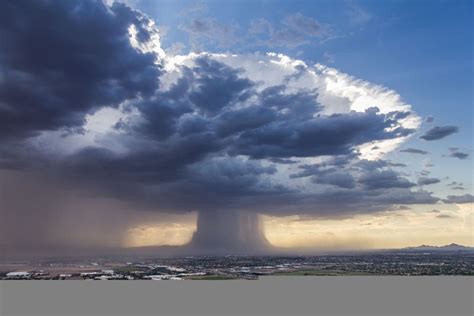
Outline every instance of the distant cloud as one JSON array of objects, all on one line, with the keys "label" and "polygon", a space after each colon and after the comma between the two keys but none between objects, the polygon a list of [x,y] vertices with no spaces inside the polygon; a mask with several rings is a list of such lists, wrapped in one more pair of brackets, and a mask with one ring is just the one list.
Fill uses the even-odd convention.
[{"label": "distant cloud", "polygon": [[470,203],[474,203],[474,196],[470,194],[467,194],[463,195],[450,195],[446,197],[448,198],[441,200],[445,203],[453,203],[457,204]]},{"label": "distant cloud", "polygon": [[207,11],[207,6],[205,2],[203,1],[194,1],[185,7],[180,13],[181,16],[190,16],[201,13]]},{"label": "distant cloud", "polygon": [[420,138],[425,140],[427,141],[431,141],[441,139],[446,137],[459,131],[459,128],[456,126],[436,126],[426,131],[424,135],[420,136]]},{"label": "distant cloud", "polygon": [[426,185],[435,184],[440,182],[440,179],[436,178],[432,178],[422,177],[418,179],[418,184],[421,185]]},{"label": "distant cloud", "polygon": [[428,170],[423,170],[419,172],[421,174],[419,175],[426,176],[432,173]]},{"label": "distant cloud", "polygon": [[335,59],[333,55],[326,51],[326,52],[323,53],[323,57],[326,62],[329,63],[334,63],[335,61]]},{"label": "distant cloud", "polygon": [[430,123],[432,123],[434,121],[434,117],[430,115],[426,117],[425,122]]},{"label": "distant cloud", "polygon": [[174,56],[179,54],[182,53],[186,46],[184,43],[180,42],[175,42],[171,44],[171,46],[165,49],[165,53],[169,56]]},{"label": "distant cloud", "polygon": [[428,154],[428,152],[423,150],[412,148],[408,148],[400,150],[400,152],[407,153],[411,153],[424,155]]},{"label": "distant cloud", "polygon": [[451,157],[456,158],[462,160],[464,160],[468,158],[469,157],[469,153],[464,152],[459,149],[460,148],[454,147],[450,147],[449,149],[450,153],[447,155],[443,155],[446,157]]},{"label": "distant cloud", "polygon": [[428,161],[427,161],[424,166],[426,168],[431,168],[435,166],[432,162]]},{"label": "distant cloud", "polygon": [[393,167],[407,167],[407,165],[403,163],[396,163],[388,161],[387,160],[387,165]]},{"label": "distant cloud", "polygon": [[349,189],[354,188],[356,184],[354,178],[351,174],[339,172],[333,172],[329,173],[326,173],[319,176],[312,177],[311,180],[313,183],[322,184],[328,184],[336,186],[342,188]]},{"label": "distant cloud", "polygon": [[440,214],[436,216],[436,218],[443,219],[450,219],[455,218],[454,216],[447,214]]},{"label": "distant cloud", "polygon": [[285,16],[279,25],[275,25],[266,19],[262,18],[252,21],[251,25],[248,33],[261,37],[260,43],[272,47],[286,47],[293,48],[310,43],[310,40],[317,38],[322,38],[328,35],[328,27],[319,23],[316,19],[304,15],[300,13],[294,13]]},{"label": "distant cloud", "polygon": [[202,49],[203,42],[209,42],[213,44],[216,44],[221,47],[229,47],[233,46],[239,42],[239,37],[236,32],[239,28],[238,24],[224,23],[220,22],[213,18],[202,17],[200,18],[192,18],[190,22],[180,26],[180,29],[186,32],[190,35],[190,39],[191,43],[195,49],[200,50]]},{"label": "distant cloud", "polygon": [[394,210],[411,210],[411,208],[405,205],[399,205],[392,208]]},{"label": "distant cloud", "polygon": [[350,24],[361,27],[366,25],[368,23],[374,19],[374,16],[365,9],[353,2],[352,1],[348,3],[347,14],[348,15]]},{"label": "distant cloud", "polygon": [[447,184],[448,188],[449,188],[453,190],[465,190],[464,185],[464,184],[460,182],[452,181],[451,183]]}]

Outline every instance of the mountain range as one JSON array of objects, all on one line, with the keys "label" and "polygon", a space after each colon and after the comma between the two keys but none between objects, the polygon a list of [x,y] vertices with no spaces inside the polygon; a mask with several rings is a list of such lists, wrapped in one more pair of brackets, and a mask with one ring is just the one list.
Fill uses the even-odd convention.
[{"label": "mountain range", "polygon": [[412,247],[407,247],[400,250],[409,251],[440,251],[438,252],[445,251],[474,251],[474,247],[472,247],[461,245],[455,243],[451,243],[451,244],[440,246],[423,245]]}]

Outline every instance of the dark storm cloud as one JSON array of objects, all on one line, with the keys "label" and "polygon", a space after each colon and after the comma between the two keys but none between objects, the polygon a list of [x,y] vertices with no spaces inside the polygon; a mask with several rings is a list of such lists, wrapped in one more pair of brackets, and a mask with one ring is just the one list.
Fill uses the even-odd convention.
[{"label": "dark storm cloud", "polygon": [[225,112],[218,118],[217,129],[218,134],[224,137],[247,130],[257,128],[265,125],[273,121],[277,118],[277,113],[269,108],[261,107],[249,107],[247,108],[234,110]]},{"label": "dark storm cloud", "polygon": [[[32,174],[47,174],[54,179],[54,190],[38,191],[44,204],[42,208],[60,201],[63,192],[73,192],[77,200],[103,198],[127,204],[127,208],[157,212],[181,213],[196,210],[203,214],[208,210],[250,211],[277,215],[306,214],[316,216],[336,217],[391,209],[394,205],[431,204],[439,200],[426,190],[411,191],[414,184],[390,168],[406,166],[404,164],[376,159],[375,161],[360,160],[359,146],[407,136],[415,131],[407,129],[399,121],[411,114],[408,111],[384,113],[374,107],[363,111],[327,115],[318,101],[319,89],[298,89],[288,83],[307,74],[303,65],[279,84],[267,86],[266,83],[250,81],[245,71],[228,65],[209,54],[188,56],[177,72],[165,73],[157,64],[157,55],[141,53],[130,44],[128,29],[133,23],[138,31],[136,38],[142,44],[151,38],[145,26],[149,19],[119,3],[109,8],[99,1],[17,2],[0,5],[0,64],[5,81],[0,85],[0,131],[4,139],[0,146],[0,167]],[[80,133],[94,133],[83,128],[84,116],[104,106],[118,107],[123,115],[105,140],[63,151],[58,140],[58,150],[45,149],[33,151],[35,139],[26,141],[20,137],[35,135],[40,131],[69,131],[69,137]],[[293,35],[299,42],[322,34],[321,25],[302,15],[288,16],[283,22],[290,33],[280,33],[274,29],[271,35],[283,43]],[[322,163],[303,165],[304,158],[319,157]],[[29,211],[37,212],[40,206],[25,204],[25,218]],[[199,24],[193,26],[201,32],[209,31],[209,26]],[[44,135],[43,142],[54,141],[51,135]],[[61,205],[50,205],[60,213]],[[108,205],[111,214],[116,204]],[[117,151],[110,143],[119,144]],[[120,221],[120,230],[127,226]]]},{"label": "dark storm cloud", "polygon": [[420,154],[425,155],[429,153],[426,151],[414,148],[407,148],[405,149],[400,150],[400,152],[409,153]]},{"label": "dark storm cloud", "polygon": [[305,165],[300,166],[301,171],[297,173],[290,175],[290,178],[294,179],[298,178],[311,177],[311,182],[318,184],[334,185],[336,187],[349,189],[354,188],[356,183],[354,177],[349,173],[345,172],[341,172],[340,169],[334,168],[334,165],[330,163],[325,164]]},{"label": "dark storm cloud", "polygon": [[441,180],[437,178],[433,178],[421,177],[418,180],[418,184],[421,185],[427,185],[439,183]]},{"label": "dark storm cloud", "polygon": [[323,184],[327,184],[336,186],[342,188],[351,189],[355,187],[356,183],[354,178],[351,174],[338,172],[329,172],[331,173],[326,173],[319,176],[315,176],[311,178],[312,183]]},{"label": "dark storm cloud", "polygon": [[287,159],[277,158],[271,158],[270,161],[278,164],[295,164],[299,162],[296,160]]},{"label": "dark storm cloud", "polygon": [[299,165],[298,168],[300,171],[292,174],[291,173],[289,177],[293,179],[297,178],[301,178],[313,176],[319,176],[324,175],[330,173],[334,173],[339,171],[352,172],[351,168],[350,163],[357,161],[356,166],[371,168],[378,168],[383,166],[387,166],[387,162],[380,160],[372,163],[366,160],[358,160],[358,155],[355,153],[352,154],[348,155],[333,156],[329,159],[323,162],[316,164],[307,164]]},{"label": "dark storm cloud", "polygon": [[148,19],[124,5],[116,3],[109,8],[100,1],[89,0],[81,1],[19,1],[1,1],[0,9],[0,138],[31,136],[39,131],[69,127],[80,127],[84,120],[84,114],[102,105],[116,105],[126,99],[141,95],[146,96],[152,94],[158,86],[158,76],[160,71],[154,64],[156,56],[139,52],[130,45],[127,28],[132,24],[136,26],[138,39],[147,40],[150,36],[143,25]]},{"label": "dark storm cloud", "polygon": [[217,141],[213,140],[212,135],[206,134],[197,134],[174,140],[155,149],[143,149],[135,151],[127,155],[117,154],[109,150],[100,148],[86,148],[68,157],[60,167],[64,168],[66,172],[73,172],[77,173],[79,177],[88,177],[97,178],[97,181],[103,182],[120,183],[129,183],[133,185],[152,184],[156,184],[164,182],[177,180],[184,176],[183,174],[185,167],[203,159],[206,155],[219,149]]},{"label": "dark storm cloud", "polygon": [[177,184],[186,191],[193,192],[196,197],[204,195],[213,198],[204,200],[204,202],[208,208],[228,202],[237,196],[244,197],[259,195],[261,196],[270,195],[288,190],[264,180],[262,176],[275,174],[276,170],[275,166],[264,166],[256,161],[247,161],[238,158],[224,157],[219,157],[199,162],[191,166],[187,170],[187,178]]},{"label": "dark storm cloud", "polygon": [[[86,172],[82,166],[73,173],[77,181],[86,185],[94,185],[90,183],[90,174],[95,179],[103,177],[93,190],[103,195],[131,201],[141,209],[171,212],[205,211],[218,208],[228,210],[234,210],[247,209],[248,203],[258,205],[276,195],[287,194],[291,191],[284,187],[265,180],[265,176],[274,174],[276,170],[274,166],[264,166],[255,161],[246,161],[238,158],[220,157],[205,159],[192,163],[172,163],[166,167],[153,161],[160,155],[151,154],[147,162],[142,158],[138,161],[132,162],[130,166],[116,164],[114,168],[109,166],[114,161],[106,160],[98,166],[94,166],[93,172]],[[105,166],[103,172],[99,171],[101,166]],[[152,168],[157,170],[148,172]]]},{"label": "dark storm cloud", "polygon": [[301,178],[306,177],[323,174],[323,173],[332,172],[336,170],[333,168],[328,169],[324,169],[324,165],[316,164],[312,164],[314,165],[300,165],[298,168],[302,170],[298,172],[290,175],[290,178]]},{"label": "dark storm cloud", "polygon": [[[391,204],[432,203],[438,200],[426,192],[412,192],[408,189],[415,185],[388,168],[403,165],[391,162],[359,160],[356,146],[377,140],[393,139],[411,134],[413,130],[399,127],[396,120],[408,114],[395,112],[384,114],[374,107],[362,112],[327,115],[320,114],[321,107],[316,101],[317,91],[308,90],[288,91],[282,86],[274,86],[258,91],[258,84],[246,78],[241,70],[230,67],[204,54],[195,58],[192,65],[182,67],[180,77],[165,90],[158,90],[147,96],[128,102],[128,106],[137,110],[141,119],[137,121],[121,121],[115,128],[125,135],[123,143],[129,150],[121,154],[105,148],[86,148],[60,159],[50,159],[51,166],[84,190],[100,195],[132,201],[142,208],[175,212],[221,208],[254,210],[260,212],[288,214],[296,212],[318,213],[322,211],[314,205],[323,205],[327,217],[339,213],[354,213],[386,209]],[[303,167],[299,176],[310,176],[310,182],[315,185],[324,185],[328,190],[315,194],[307,194],[270,180],[278,165],[289,165],[297,157],[322,156],[332,156],[313,173]],[[276,165],[267,166],[261,164],[260,159],[267,159]],[[341,188],[344,192],[345,200],[338,198]],[[363,175],[357,178],[353,174],[354,170]],[[357,207],[350,202],[357,199]],[[251,160],[240,159],[247,155]],[[369,192],[376,187],[378,192]]]},{"label": "dark storm cloud", "polygon": [[227,107],[239,101],[244,101],[250,96],[247,90],[253,86],[252,82],[245,78],[238,78],[238,70],[229,67],[219,62],[206,58],[200,58],[196,60],[196,65],[193,70],[196,75],[195,81],[196,89],[189,94],[189,101],[201,111],[208,115],[217,114]]},{"label": "dark storm cloud", "polygon": [[362,184],[368,189],[376,189],[399,188],[409,188],[415,186],[415,184],[402,177],[397,173],[392,170],[375,170],[373,171],[369,171],[365,173],[360,177],[358,181]]},{"label": "dark storm cloud", "polygon": [[195,59],[195,65],[191,67],[182,67],[182,77],[166,91],[161,91],[149,101],[140,102],[136,105],[144,119],[141,124],[133,126],[133,130],[153,139],[165,140],[177,132],[182,136],[204,133],[208,133],[210,142],[217,141],[223,152],[233,155],[247,155],[254,159],[275,158],[308,157],[322,155],[351,155],[356,146],[372,141],[396,138],[411,134],[414,130],[396,127],[387,132],[388,128],[396,126],[398,112],[383,114],[376,108],[371,108],[363,112],[351,112],[344,114],[316,115],[322,108],[316,101],[316,91],[286,92],[284,86],[273,86],[257,92],[255,83],[243,77],[241,71],[223,64],[204,55]]},{"label": "dark storm cloud", "polygon": [[328,116],[321,116],[302,121],[280,120],[257,129],[248,130],[241,134],[234,144],[231,152],[248,155],[254,158],[262,158],[277,157],[281,158],[298,157],[306,157],[324,155],[335,155],[350,154],[355,146],[374,140],[388,139],[410,134],[411,130],[399,128],[389,132],[384,130],[394,122],[384,115],[379,114],[377,109],[372,108],[362,112],[352,112],[345,114],[336,114]]},{"label": "dark storm cloud", "polygon": [[456,126],[436,126],[426,131],[420,138],[425,140],[427,141],[431,141],[441,139],[446,137],[459,131],[459,128]]},{"label": "dark storm cloud", "polygon": [[453,203],[457,204],[470,203],[474,203],[474,196],[470,194],[466,194],[464,195],[448,195],[445,199],[441,200],[445,203]]},{"label": "dark storm cloud", "polygon": [[177,132],[183,136],[209,131],[216,132],[222,137],[247,129],[260,126],[272,120],[273,112],[260,107],[252,107],[245,109],[225,111],[230,107],[245,101],[253,94],[252,89],[254,85],[249,79],[239,77],[240,71],[208,58],[196,58],[195,64],[192,68],[182,67],[182,77],[166,91],[160,91],[148,99],[132,103],[139,110],[144,121],[138,125],[128,126],[124,124],[117,127],[132,129],[144,136],[154,139],[164,140]]},{"label": "dark storm cloud", "polygon": [[[390,161],[380,160],[371,161],[358,159],[357,156],[352,156],[351,159],[343,159],[340,157],[320,164],[304,165],[299,166],[300,171],[289,175],[291,179],[310,177],[312,183],[331,185],[338,188],[351,189],[358,197],[350,196],[366,207],[372,208],[372,206],[379,207],[393,198],[397,197],[397,199],[390,203],[409,204],[419,199],[425,203],[432,203],[438,200],[425,191],[412,192],[408,190],[416,185],[408,180],[390,168],[394,166]],[[322,199],[326,194],[331,196],[331,191],[327,191],[318,197]],[[337,204],[344,203],[342,198],[339,200],[335,199],[333,203]],[[397,195],[390,195],[394,193]]]},{"label": "dark storm cloud", "polygon": [[[261,92],[260,99],[260,105],[265,108],[272,108],[285,111],[285,117],[289,119],[310,119],[315,113],[319,112],[322,108],[317,102],[317,92],[309,90],[300,90],[299,92],[291,93],[286,92],[286,87],[283,85],[278,85],[276,86],[272,86],[265,89]],[[304,73],[305,69],[299,69]]]},{"label": "dark storm cloud", "polygon": [[[422,190],[412,191],[407,188],[397,188],[373,190],[368,190],[364,188],[357,187],[353,189],[340,189],[336,188],[309,195],[301,194],[293,198],[293,204],[290,206],[284,203],[278,203],[279,199],[279,194],[274,197],[276,201],[272,207],[273,208],[271,214],[280,214],[287,215],[296,213],[299,214],[307,214],[314,217],[342,217],[365,213],[378,212],[384,210],[391,210],[393,205],[402,204],[406,205],[417,204],[433,204],[440,201],[429,192]],[[288,195],[284,196],[284,198],[288,198]],[[313,209],[317,207],[316,211]]]}]

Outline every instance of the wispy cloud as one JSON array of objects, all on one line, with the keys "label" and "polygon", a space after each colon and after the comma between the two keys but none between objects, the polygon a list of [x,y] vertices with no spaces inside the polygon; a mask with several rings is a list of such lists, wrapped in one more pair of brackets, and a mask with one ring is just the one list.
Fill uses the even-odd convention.
[{"label": "wispy cloud", "polygon": [[311,41],[317,38],[321,39],[325,37],[329,34],[329,30],[327,26],[322,24],[314,18],[306,16],[301,13],[295,13],[286,15],[280,23],[276,25],[263,18],[252,21],[249,29],[249,33],[254,35],[259,39],[259,43],[271,47],[287,47],[292,48],[311,43]]},{"label": "wispy cloud", "polygon": [[430,115],[425,118],[425,122],[430,123],[432,123],[434,121],[434,117]]},{"label": "wispy cloud", "polygon": [[360,27],[364,27],[366,25],[374,19],[374,15],[364,8],[352,1],[348,1],[347,4],[347,8],[346,13],[349,19],[349,23],[354,26]]},{"label": "wispy cloud", "polygon": [[188,33],[190,37],[190,41],[195,50],[199,50],[203,49],[202,46],[206,42],[217,45],[220,47],[231,47],[241,42],[241,40],[237,33],[239,29],[239,25],[236,23],[223,23],[211,18],[193,18],[189,23],[180,25],[180,29]]}]

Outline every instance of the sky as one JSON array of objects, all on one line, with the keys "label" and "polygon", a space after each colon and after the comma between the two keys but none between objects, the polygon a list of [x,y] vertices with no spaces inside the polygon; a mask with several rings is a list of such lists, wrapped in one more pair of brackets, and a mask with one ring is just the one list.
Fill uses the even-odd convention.
[{"label": "sky", "polygon": [[186,245],[205,250],[261,250],[270,246],[292,249],[327,250],[407,247],[422,244],[445,245],[453,242],[473,246],[473,50],[473,5],[471,1],[166,1],[157,0],[40,2],[20,1],[0,4],[0,217],[0,246],[10,252],[79,247],[129,247],[163,245]]}]

